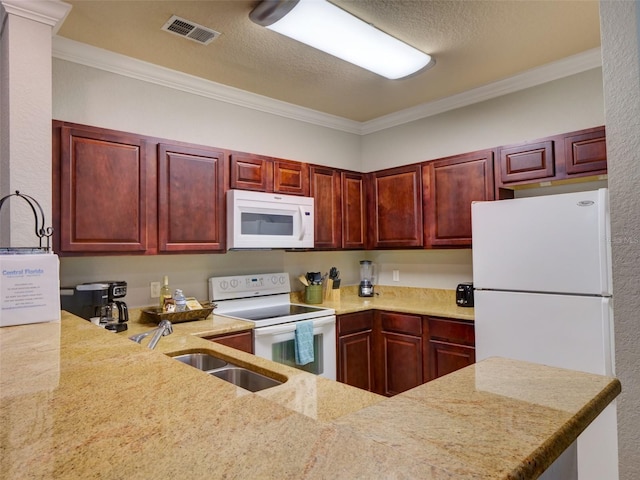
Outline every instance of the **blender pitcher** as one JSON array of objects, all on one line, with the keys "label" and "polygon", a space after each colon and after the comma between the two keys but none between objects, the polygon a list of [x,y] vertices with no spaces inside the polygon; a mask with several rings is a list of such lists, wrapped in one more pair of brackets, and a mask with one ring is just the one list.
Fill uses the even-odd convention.
[{"label": "blender pitcher", "polygon": [[371,261],[367,260],[361,260],[360,263],[360,281],[358,293],[359,297],[372,297],[374,294],[374,287],[375,265]]}]

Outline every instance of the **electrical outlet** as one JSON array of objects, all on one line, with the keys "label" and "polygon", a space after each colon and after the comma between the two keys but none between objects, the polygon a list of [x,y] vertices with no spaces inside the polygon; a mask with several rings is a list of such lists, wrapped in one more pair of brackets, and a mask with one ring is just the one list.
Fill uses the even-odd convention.
[{"label": "electrical outlet", "polygon": [[392,273],[392,280],[398,282],[400,281],[399,274],[399,270],[393,270]]},{"label": "electrical outlet", "polygon": [[150,285],[150,294],[151,298],[159,298],[160,294],[161,285],[160,282],[151,282]]}]

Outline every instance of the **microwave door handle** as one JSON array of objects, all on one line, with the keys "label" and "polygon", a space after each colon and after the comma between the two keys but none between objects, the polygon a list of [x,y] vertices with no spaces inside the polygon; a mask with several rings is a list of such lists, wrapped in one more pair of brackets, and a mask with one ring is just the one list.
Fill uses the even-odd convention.
[{"label": "microwave door handle", "polygon": [[300,221],[301,227],[300,231],[299,240],[303,240],[306,232],[306,223],[304,219],[305,214],[303,206],[299,206]]}]

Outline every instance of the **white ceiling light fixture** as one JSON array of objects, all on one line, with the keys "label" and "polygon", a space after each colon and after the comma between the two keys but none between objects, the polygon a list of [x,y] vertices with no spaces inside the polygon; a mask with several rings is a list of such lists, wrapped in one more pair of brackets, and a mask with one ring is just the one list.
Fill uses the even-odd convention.
[{"label": "white ceiling light fixture", "polygon": [[435,62],[432,57],[368,24],[325,0],[263,0],[250,14],[250,18],[253,22],[366,69],[389,79],[400,79],[432,66]]}]

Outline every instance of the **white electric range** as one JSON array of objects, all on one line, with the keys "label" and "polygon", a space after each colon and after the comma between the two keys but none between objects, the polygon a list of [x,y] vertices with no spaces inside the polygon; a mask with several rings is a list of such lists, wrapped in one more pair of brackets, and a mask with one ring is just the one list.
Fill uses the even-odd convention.
[{"label": "white electric range", "polygon": [[[301,304],[291,303],[290,298],[291,291],[289,273],[275,273],[213,277],[209,279],[209,299],[217,304],[215,314],[232,318],[253,322],[255,326],[254,333],[254,352],[257,356],[307,371],[334,380],[336,379],[336,350],[335,309]],[[297,365],[295,361],[295,338],[296,322],[313,321],[314,345],[314,361],[305,365]]]}]

